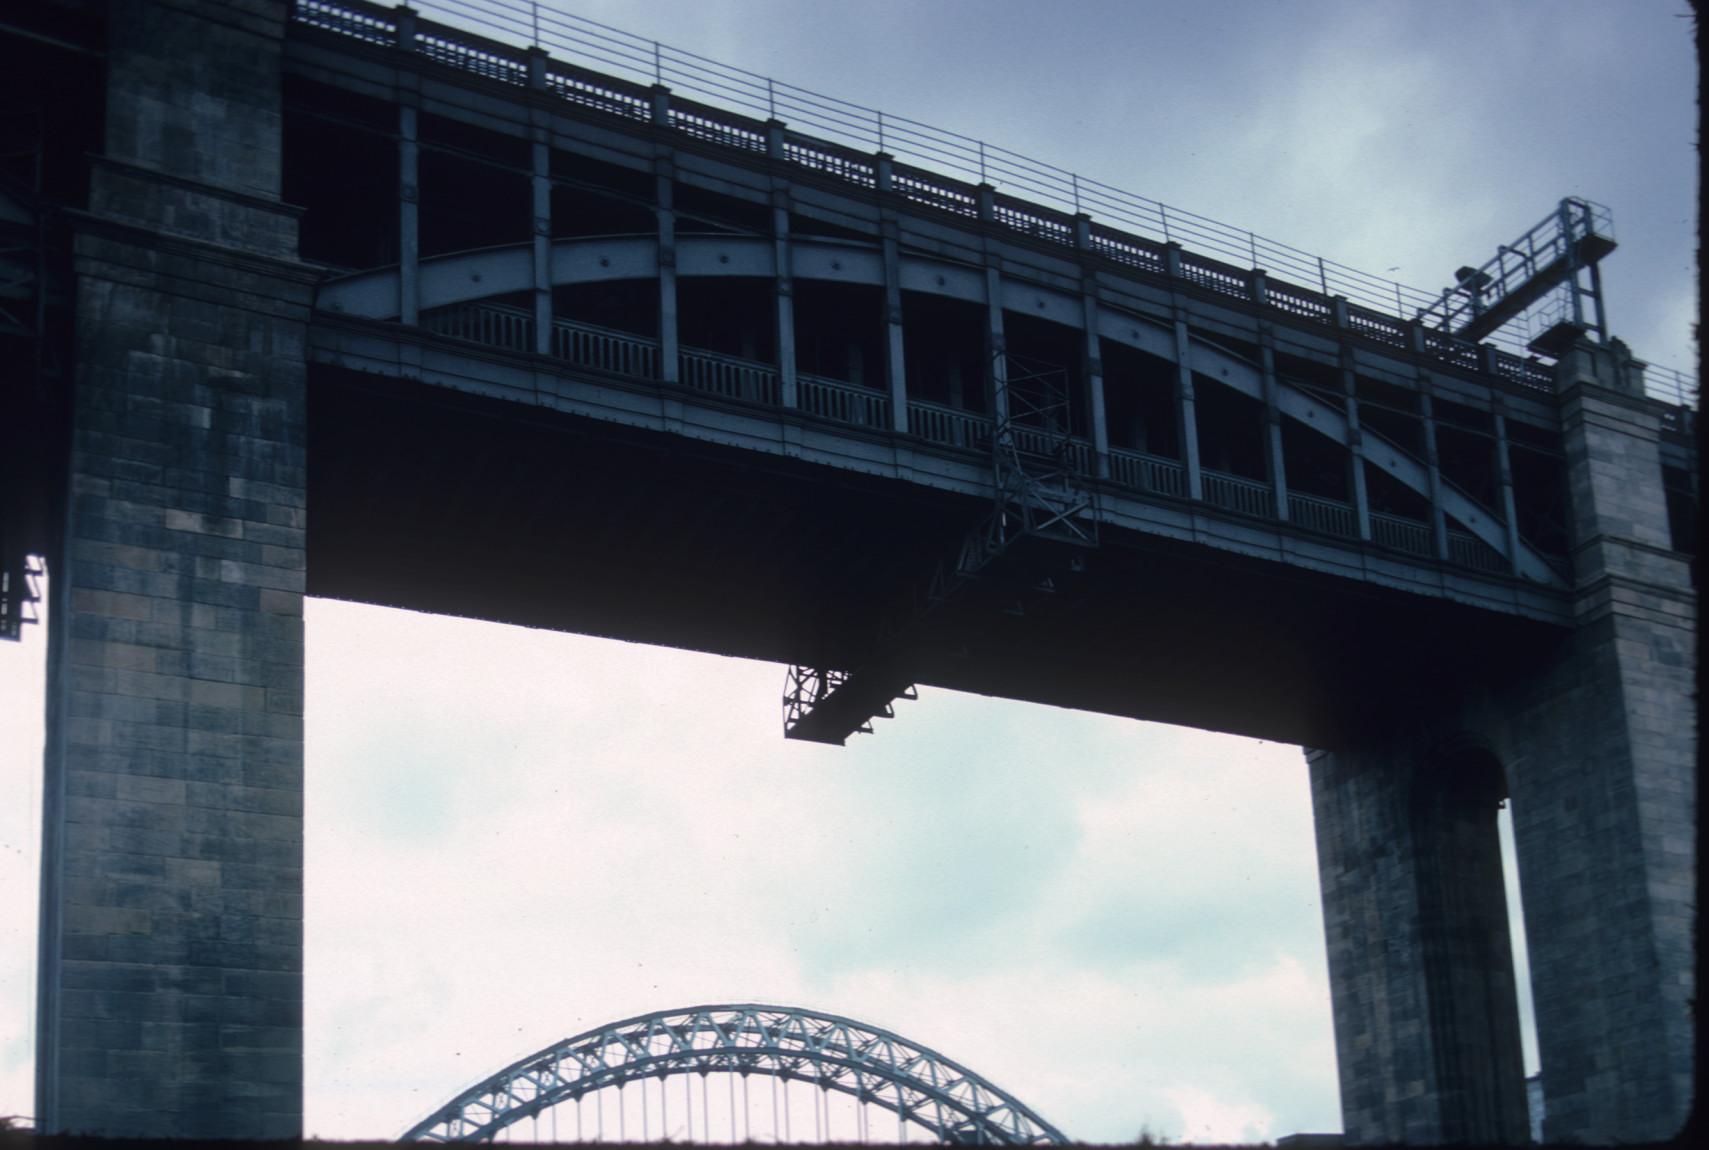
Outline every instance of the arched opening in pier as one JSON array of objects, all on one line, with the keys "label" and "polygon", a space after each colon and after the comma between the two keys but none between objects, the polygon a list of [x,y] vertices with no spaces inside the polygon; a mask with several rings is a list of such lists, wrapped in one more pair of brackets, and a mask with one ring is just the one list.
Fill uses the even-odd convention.
[{"label": "arched opening in pier", "polygon": [[1417,856],[1418,923],[1442,1135],[1446,1141],[1522,1142],[1529,1136],[1519,998],[1498,814],[1509,793],[1502,765],[1489,749],[1470,741],[1442,748],[1421,764],[1412,788],[1410,818]]}]

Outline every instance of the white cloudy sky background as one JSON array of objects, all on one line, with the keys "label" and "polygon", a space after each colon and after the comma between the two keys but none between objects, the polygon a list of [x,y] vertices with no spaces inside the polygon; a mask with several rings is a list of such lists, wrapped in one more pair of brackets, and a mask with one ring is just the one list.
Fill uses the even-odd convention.
[{"label": "white cloudy sky background", "polygon": [[[308,605],[308,1130],[324,1137],[391,1136],[462,1085],[551,1040],[630,1013],[720,999],[796,1002],[887,1026],[973,1066],[1079,1138],[1260,1138],[1339,1126],[1308,797],[1298,749],[932,691],[844,751],[785,744],[778,736],[781,668],[315,601]],[[1691,27],[1683,0],[1534,3],[1032,3],[659,2],[579,4],[577,11],[724,61],[966,133],[1370,271],[1435,288],[1574,193],[1612,206],[1621,247],[1604,267],[1613,326],[1643,358],[1694,367],[1696,174]],[[29,1112],[40,721],[40,631],[0,655],[0,925],[0,1113]]]}]

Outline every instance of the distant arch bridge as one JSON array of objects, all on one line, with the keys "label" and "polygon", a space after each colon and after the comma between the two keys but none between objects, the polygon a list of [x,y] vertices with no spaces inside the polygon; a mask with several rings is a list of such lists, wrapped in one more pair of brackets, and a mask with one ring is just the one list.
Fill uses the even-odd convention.
[{"label": "distant arch bridge", "polygon": [[[819,1126],[820,1101],[815,1099],[814,1133],[821,1139],[830,1136],[829,1101],[832,1091],[895,1115],[899,1139],[927,1137],[956,1144],[1029,1145],[1065,1144],[1070,1140],[1026,1105],[962,1065],[894,1033],[841,1017],[782,1006],[734,1004],[704,1006],[646,1014],[588,1030],[527,1056],[458,1094],[402,1135],[401,1141],[492,1141],[507,1128],[608,1088],[642,1084],[642,1115],[648,1114],[646,1082],[658,1080],[660,1138],[671,1137],[667,1078],[696,1075],[702,1079],[701,1138],[723,1140],[712,1132],[712,1110],[704,1082],[712,1073],[731,1075],[730,1138],[742,1137],[735,1124],[734,1082],[743,1081],[743,1111],[749,1114],[746,1081],[752,1075],[770,1076],[775,1082],[804,1084],[824,1093],[825,1123]],[[693,1090],[684,1088],[681,1104],[690,1141],[696,1138]],[[786,1088],[784,1130],[790,1130]],[[772,1114],[777,1117],[777,1093],[773,1085]],[[650,1138],[652,1129],[634,1131]]]}]

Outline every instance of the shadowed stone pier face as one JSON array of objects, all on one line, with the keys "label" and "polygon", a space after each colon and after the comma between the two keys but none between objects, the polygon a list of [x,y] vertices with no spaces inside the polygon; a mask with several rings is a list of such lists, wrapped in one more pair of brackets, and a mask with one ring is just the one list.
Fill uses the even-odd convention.
[{"label": "shadowed stone pier face", "polygon": [[1399,738],[1391,749],[1312,754],[1311,772],[1346,1135],[1352,1141],[1519,1143],[1529,1136],[1519,1021],[1496,817],[1503,787],[1499,763],[1479,747],[1438,743],[1419,752]]},{"label": "shadowed stone pier face", "polygon": [[295,217],[279,204],[279,55],[287,5],[281,0],[162,0],[109,6],[105,150],[91,172],[90,215],[76,226],[78,353],[68,500],[61,554],[53,555],[37,1113],[44,1131],[178,1138],[272,1138],[300,1136],[302,1064],[302,599],[304,587],[304,334],[309,285],[296,263]]},{"label": "shadowed stone pier face", "polygon": [[[1504,768],[1511,798],[1545,1098],[1544,1141],[1664,1141],[1681,1130],[1692,1100],[1695,884],[1695,718],[1691,710],[1695,605],[1685,558],[1670,551],[1662,501],[1636,493],[1631,476],[1657,473],[1656,422],[1649,409],[1609,387],[1618,377],[1610,350],[1585,348],[1563,362],[1562,375],[1580,625],[1539,648],[1521,673],[1486,678],[1476,668],[1417,702],[1418,724],[1379,743],[1310,756],[1346,1134],[1352,1142],[1524,1141],[1523,1104],[1507,943],[1494,929],[1502,914],[1491,797],[1470,808],[1487,812],[1487,833],[1458,819],[1420,821],[1419,798],[1448,768],[1430,748],[1471,737]],[[1478,1011],[1465,1008],[1479,994],[1489,1002],[1483,1043],[1467,1039]],[[1464,932],[1484,923],[1481,943]]]}]

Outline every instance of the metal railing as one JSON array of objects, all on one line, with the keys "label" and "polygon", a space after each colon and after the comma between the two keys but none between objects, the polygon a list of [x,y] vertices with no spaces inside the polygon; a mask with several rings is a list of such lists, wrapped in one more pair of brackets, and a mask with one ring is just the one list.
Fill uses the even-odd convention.
[{"label": "metal railing", "polygon": [[1288,495],[1289,517],[1295,525],[1317,532],[1348,538],[1359,538],[1354,507],[1338,501],[1290,491]]},{"label": "metal railing", "polygon": [[423,312],[420,318],[421,326],[434,333],[493,347],[520,352],[533,352],[535,345],[533,316],[522,309],[486,303],[466,303]]},{"label": "metal railing", "polygon": [[1645,390],[1650,396],[1676,405],[1696,409],[1699,401],[1699,381],[1696,377],[1669,367],[1647,364],[1644,373]]},{"label": "metal railing", "polygon": [[1435,552],[1430,524],[1403,517],[1381,512],[1371,511],[1370,518],[1373,542],[1392,549],[1426,557],[1434,556]]},{"label": "metal railing", "polygon": [[[578,367],[641,380],[658,379],[659,347],[654,339],[560,318],[553,323],[551,355]],[[702,349],[684,348],[678,356],[681,386],[725,398],[775,407],[782,401],[777,367]],[[421,326],[433,333],[513,352],[534,352],[533,315],[511,305],[471,302],[422,313]],[[802,374],[796,382],[801,411],[848,425],[891,431],[889,395],[843,381]],[[994,426],[990,417],[924,401],[909,401],[908,433],[941,447],[989,451]],[[1126,449],[1110,448],[1110,481],[1144,493],[1187,498],[1187,473],[1181,462]],[[1268,483],[1204,468],[1200,471],[1203,501],[1224,510],[1262,518],[1274,518],[1274,492]],[[1359,538],[1354,508],[1342,502],[1291,491],[1288,496],[1289,518],[1296,527],[1344,538]],[[1436,554],[1429,524],[1385,513],[1370,513],[1373,543],[1426,558]],[[1082,475],[1091,472],[1092,450],[1089,442],[1019,425],[1011,428],[1020,452],[1054,456],[1064,447],[1063,466]],[[1452,528],[1448,532],[1449,560],[1459,566],[1499,574],[1510,572],[1509,560],[1474,534]]]},{"label": "metal railing", "polygon": [[1449,558],[1452,563],[1477,570],[1500,574],[1507,573],[1510,569],[1509,561],[1497,551],[1475,535],[1450,527],[1447,532]]},{"label": "metal railing", "polygon": [[989,447],[993,424],[989,417],[927,402],[910,400],[908,404],[908,422],[910,434],[940,445],[959,448],[977,449]]},{"label": "metal railing", "polygon": [[797,390],[799,407],[804,412],[846,424],[889,430],[891,426],[891,403],[888,395],[852,383],[798,373]]},{"label": "metal railing", "polygon": [[686,387],[730,399],[775,406],[780,402],[778,370],[774,366],[706,350],[684,348],[679,350],[679,380]]},{"label": "metal railing", "polygon": [[1023,453],[1042,458],[1057,459],[1061,453],[1060,463],[1078,474],[1088,474],[1091,469],[1091,446],[1087,441],[1079,439],[1063,440],[1060,434],[1021,425],[1012,424],[1011,429],[1017,449]]},{"label": "metal railing", "polygon": [[1267,483],[1212,470],[1201,469],[1201,487],[1204,500],[1221,508],[1243,514],[1268,518],[1274,516],[1274,491]]},{"label": "metal railing", "polygon": [[653,380],[658,378],[659,347],[656,340],[575,321],[555,320],[553,324],[552,354],[578,366],[635,378]]},{"label": "metal railing", "polygon": [[[416,8],[474,32],[475,43],[461,43],[437,27],[416,33],[414,49],[449,66],[511,85],[528,83],[527,45],[554,53],[545,63],[544,87],[572,103],[632,119],[654,120],[662,108],[665,124],[689,136],[755,153],[768,151],[768,120],[806,129],[781,128],[784,161],[868,188],[879,185],[879,152],[891,160],[890,189],[908,200],[969,218],[981,217],[979,184],[996,190],[991,218],[998,225],[1053,244],[1076,246],[1073,215],[1091,216],[1090,250],[1116,262],[1156,274],[1166,274],[1165,246],[1182,245],[1182,277],[1213,292],[1257,301],[1250,269],[1265,269],[1270,306],[1301,318],[1333,324],[1339,296],[1349,330],[1406,349],[1416,317],[1442,305],[1445,293],[1409,287],[1221,222],[1152,200],[986,142],[748,71],[531,0],[418,0]],[[296,22],[377,45],[397,43],[396,10],[352,0],[294,0]],[[1463,367],[1482,370],[1479,345],[1447,336],[1427,350]],[[1522,365],[1529,327],[1492,333],[1488,341]],[[1502,377],[1552,389],[1552,381],[1509,363]],[[692,103],[678,94],[694,94],[712,104]],[[659,87],[669,91],[662,104],[652,98]]]},{"label": "metal railing", "polygon": [[1186,499],[1188,491],[1185,467],[1177,461],[1125,449],[1111,448],[1109,454],[1112,480],[1124,486],[1147,492]]},{"label": "metal railing", "polygon": [[1496,256],[1474,271],[1462,285],[1440,291],[1439,298],[1418,316],[1420,322],[1448,331],[1458,330],[1485,312],[1493,310],[1555,267],[1572,265],[1576,246],[1594,236],[1613,240],[1612,215],[1606,207],[1581,198],[1570,197],[1511,244],[1499,245]]}]

